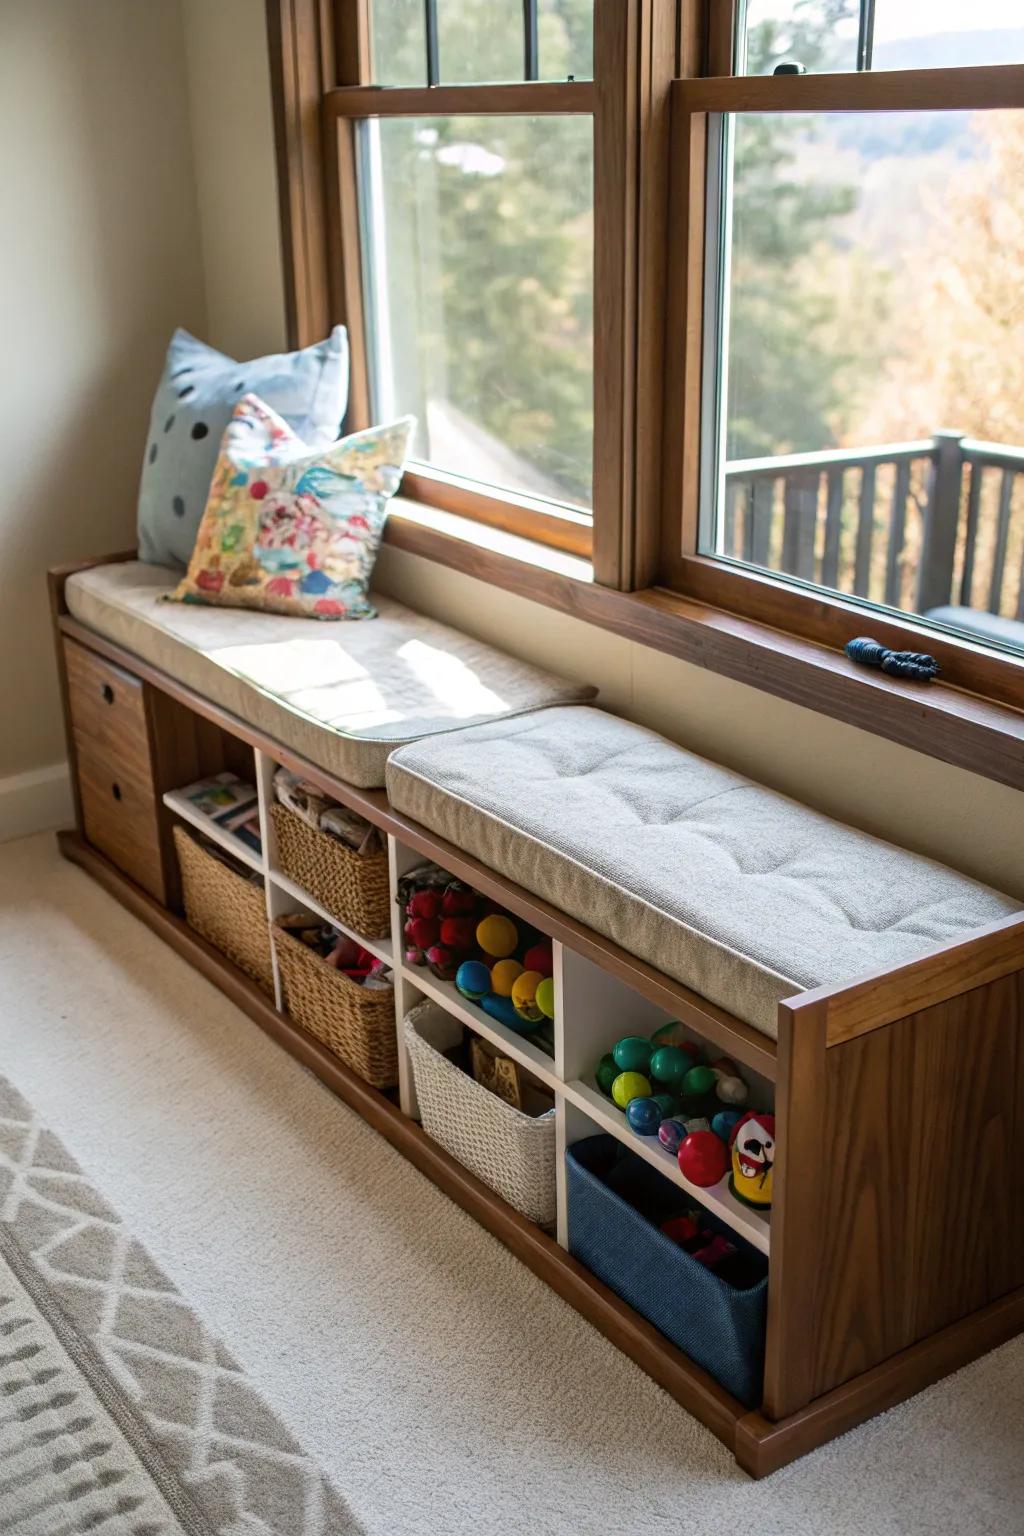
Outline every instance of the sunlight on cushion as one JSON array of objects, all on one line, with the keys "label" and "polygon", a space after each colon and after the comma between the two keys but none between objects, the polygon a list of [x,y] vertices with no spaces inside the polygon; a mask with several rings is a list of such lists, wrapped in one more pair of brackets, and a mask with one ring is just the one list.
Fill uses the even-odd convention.
[{"label": "sunlight on cushion", "polygon": [[423,690],[425,699],[429,697],[452,719],[467,719],[483,714],[504,713],[509,709],[509,703],[484,684],[465,662],[452,654],[418,640],[412,640],[401,646],[397,654]]},{"label": "sunlight on cushion", "polygon": [[367,669],[333,640],[299,639],[284,641],[278,638],[266,643],[234,645],[210,650],[205,653],[220,664],[274,692],[286,694],[298,684],[302,687],[318,688],[367,679]]}]

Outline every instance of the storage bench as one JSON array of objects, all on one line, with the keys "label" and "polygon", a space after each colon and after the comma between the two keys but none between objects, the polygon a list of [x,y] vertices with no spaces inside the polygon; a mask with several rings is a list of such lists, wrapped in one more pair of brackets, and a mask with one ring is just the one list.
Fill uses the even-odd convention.
[{"label": "storage bench", "polygon": [[[222,663],[231,682],[209,687],[175,649],[158,665],[143,655],[165,613],[125,616],[126,591],[156,585],[135,568],[101,579],[95,566],[74,583],[78,616],[68,610],[66,572],[53,578],[58,640],[79,801],[76,830],[61,835],[61,849],[164,937],[715,1432],[750,1472],[761,1476],[890,1405],[1024,1328],[1024,1198],[1011,1155],[1024,1134],[1024,920],[1019,903],[934,864],[855,832],[618,719],[560,700],[558,685],[517,684],[462,730],[451,707],[414,743],[406,715],[388,740],[374,725],[363,777],[378,778],[388,750],[388,797],[324,765],[350,759],[358,729],[332,734],[296,696],[262,697],[280,659],[219,651],[212,628],[202,650],[204,670]],[[171,789],[228,767],[258,786],[262,848],[242,859],[264,880],[264,912],[251,912],[261,962],[278,918],[300,909],[359,940],[394,976],[393,1001],[373,1021],[375,1043],[391,1053],[380,1070],[327,1041],[330,1013],[317,988],[289,989],[286,935],[269,974],[272,996],[183,922],[167,852],[177,820]],[[650,1034],[676,1019],[708,1055],[730,1057],[778,1124],[772,1213],[746,1209],[722,1186],[694,1188],[656,1138],[636,1137],[594,1081],[598,1060],[623,1034]],[[534,1075],[554,1097],[554,1237],[520,1212],[473,1170],[475,1123],[460,1141],[418,1096],[403,1020],[426,1002]],[[396,894],[400,879],[427,858],[551,940],[554,965],[553,1055],[461,997],[452,983],[408,963]],[[720,1311],[708,1354],[676,1308],[658,1312],[610,1241],[626,1219],[601,1161],[583,1168],[596,1136],[627,1150],[670,1198],[692,1200],[759,1254],[769,1273]],[[274,772],[285,765],[376,825],[388,851],[391,934],[360,933],[331,907],[342,899],[278,845],[272,808]],[[89,780],[135,763],[157,823],[160,864],[149,887],[131,869],[121,840],[90,820]],[[107,733],[103,686],[122,678],[144,727]],[[81,619],[107,587],[137,651]],[[725,1369],[730,1313],[764,1305],[762,1368],[758,1326],[738,1328]],[[673,1264],[653,1228],[641,1234],[652,1266]],[[411,631],[400,648],[411,671],[423,665]],[[709,1329],[714,1312],[707,1285],[697,1311]],[[587,1198],[605,1213],[581,1230]],[[330,643],[352,645],[357,624]],[[468,1114],[476,1096],[458,1084]]]}]

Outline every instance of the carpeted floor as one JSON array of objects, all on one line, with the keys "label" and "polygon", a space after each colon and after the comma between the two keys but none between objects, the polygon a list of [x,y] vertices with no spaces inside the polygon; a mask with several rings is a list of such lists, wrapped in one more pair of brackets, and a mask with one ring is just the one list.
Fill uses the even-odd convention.
[{"label": "carpeted floor", "polygon": [[340,1490],[359,1523],[373,1536],[711,1536],[748,1530],[760,1536],[1014,1536],[1024,1530],[1024,1340],[1018,1340],[930,1391],[760,1484],[750,1483],[712,1437],[157,940],[58,855],[44,836],[0,847],[0,1070],[14,1082],[250,1376],[258,1391]]}]

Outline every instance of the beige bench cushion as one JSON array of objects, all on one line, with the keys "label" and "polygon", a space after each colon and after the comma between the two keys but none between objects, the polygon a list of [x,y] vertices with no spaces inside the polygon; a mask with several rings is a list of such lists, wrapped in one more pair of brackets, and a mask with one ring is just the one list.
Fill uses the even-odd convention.
[{"label": "beige bench cushion", "polygon": [[773,1038],[779,1000],[821,984],[835,984],[915,959],[944,942],[1020,909],[1020,904],[949,869],[831,820],[636,726],[592,708],[555,709],[408,746],[389,759],[386,787],[394,807]]},{"label": "beige bench cushion", "polygon": [[595,690],[554,677],[389,600],[375,595],[379,618],[354,622],[331,622],[163,602],[176,583],[175,574],[164,567],[129,562],[95,567],[69,578],[66,601],[75,618],[350,784],[360,787],[382,787],[387,756],[399,744],[494,718],[593,697]]}]

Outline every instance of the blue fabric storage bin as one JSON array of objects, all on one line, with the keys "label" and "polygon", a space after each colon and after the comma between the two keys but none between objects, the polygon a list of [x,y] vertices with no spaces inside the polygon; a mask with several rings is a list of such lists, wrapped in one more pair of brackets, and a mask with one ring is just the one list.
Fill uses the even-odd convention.
[{"label": "blue fabric storage bin", "polygon": [[724,1232],[749,1261],[751,1285],[738,1289],[704,1266],[660,1231],[659,1223],[694,1206],[693,1200],[608,1134],[583,1139],[567,1150],[568,1232],[570,1252],[748,1408],[760,1404],[762,1393],[768,1271],[768,1260],[729,1228],[706,1212],[708,1227]]}]

